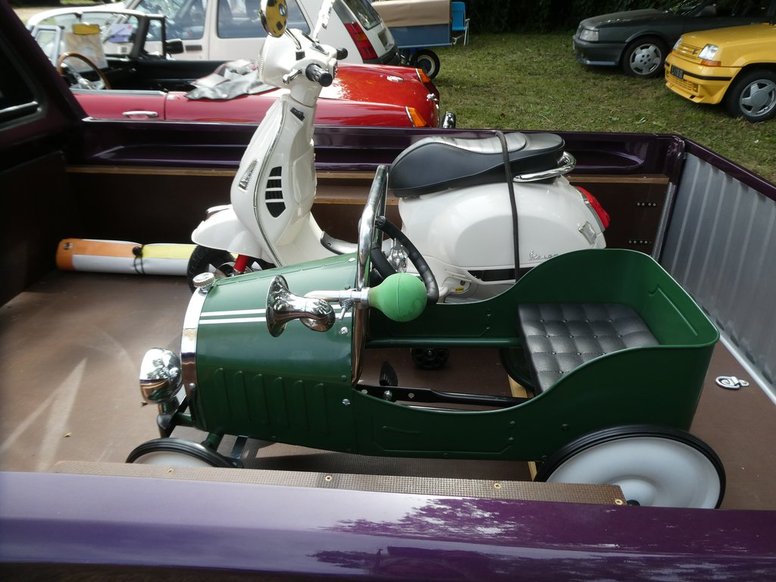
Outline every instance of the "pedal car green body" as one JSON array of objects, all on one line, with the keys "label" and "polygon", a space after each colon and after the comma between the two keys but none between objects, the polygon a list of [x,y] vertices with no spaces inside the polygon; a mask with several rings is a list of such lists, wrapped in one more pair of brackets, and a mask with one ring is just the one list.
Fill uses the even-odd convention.
[{"label": "pedal car green body", "polygon": [[[540,479],[618,483],[634,503],[717,507],[724,491],[724,470],[711,448],[688,434],[718,331],[693,300],[654,259],[644,254],[622,249],[586,250],[559,255],[534,268],[505,293],[482,302],[426,304],[423,285],[407,291],[421,312],[414,319],[376,310],[374,292],[389,282],[370,288],[371,264],[368,251],[382,240],[374,223],[384,207],[384,193],[374,187],[360,223],[359,253],[207,282],[193,295],[185,317],[180,361],[164,350],[150,351],[143,365],[140,383],[147,401],[159,403],[162,437],[133,450],[129,461],[152,462],[153,453],[170,449],[172,430],[179,425],[193,426],[209,434],[204,444],[180,452],[220,465],[213,447],[225,434],[365,455],[537,461]],[[362,382],[362,363],[371,350],[383,348],[465,348],[500,349],[507,374],[526,388],[530,397],[492,396],[386,384]],[[651,491],[655,475],[642,475],[632,487],[631,463],[650,465],[649,456],[657,458],[648,470],[671,480],[676,472],[686,471],[689,490],[663,500],[661,491]],[[583,474],[563,472],[581,462]],[[182,385],[186,398],[174,398]]]}]

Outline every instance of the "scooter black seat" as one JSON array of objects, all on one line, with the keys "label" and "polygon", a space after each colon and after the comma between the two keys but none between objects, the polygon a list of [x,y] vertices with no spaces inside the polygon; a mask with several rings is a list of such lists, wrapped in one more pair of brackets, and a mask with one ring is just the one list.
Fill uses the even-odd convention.
[{"label": "scooter black seat", "polygon": [[[501,140],[495,135],[491,137],[469,139],[438,136],[424,138],[406,149],[397,157],[391,166],[389,176],[389,189],[398,197],[410,197],[449,189],[505,181],[504,156]],[[557,134],[545,133],[527,134],[516,132],[505,134],[512,176],[546,171],[556,168],[565,148],[565,141]]]}]

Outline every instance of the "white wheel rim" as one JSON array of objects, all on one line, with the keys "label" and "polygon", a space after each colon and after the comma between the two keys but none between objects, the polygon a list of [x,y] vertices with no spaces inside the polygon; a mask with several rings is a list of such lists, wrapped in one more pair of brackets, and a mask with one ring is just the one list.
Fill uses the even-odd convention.
[{"label": "white wheel rim", "polygon": [[770,112],[776,104],[776,83],[768,80],[760,80],[749,85],[742,94],[740,101],[742,110],[752,116],[757,116],[764,115]]},{"label": "white wheel rim", "polygon": [[132,462],[136,464],[142,464],[164,466],[175,468],[189,468],[210,467],[214,466],[201,459],[185,453],[169,451],[155,451],[147,453],[141,455]]},{"label": "white wheel rim", "polygon": [[654,45],[649,44],[641,46],[633,52],[631,59],[631,67],[633,71],[640,75],[650,74],[656,70],[660,64],[662,58],[659,49]]},{"label": "white wheel rim", "polygon": [[579,452],[560,464],[546,481],[551,482],[619,485],[626,499],[636,501],[642,506],[715,508],[720,495],[720,479],[715,466],[703,453],[693,447],[679,441],[663,437],[649,436],[632,436],[601,443]]},{"label": "white wheel rim", "polygon": [[[418,60],[418,64],[428,75],[434,72],[435,68],[433,60],[427,56],[421,56]],[[425,63],[425,67],[423,66]]]}]

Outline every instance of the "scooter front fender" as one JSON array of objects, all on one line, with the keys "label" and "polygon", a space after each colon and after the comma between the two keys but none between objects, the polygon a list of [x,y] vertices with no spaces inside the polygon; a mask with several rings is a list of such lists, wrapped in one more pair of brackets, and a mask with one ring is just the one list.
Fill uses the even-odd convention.
[{"label": "scooter front fender", "polygon": [[227,205],[220,210],[211,214],[208,218],[200,223],[192,233],[192,239],[194,243],[211,248],[226,250],[232,253],[240,254],[269,261],[263,248],[254,237],[239,220],[231,205]]}]

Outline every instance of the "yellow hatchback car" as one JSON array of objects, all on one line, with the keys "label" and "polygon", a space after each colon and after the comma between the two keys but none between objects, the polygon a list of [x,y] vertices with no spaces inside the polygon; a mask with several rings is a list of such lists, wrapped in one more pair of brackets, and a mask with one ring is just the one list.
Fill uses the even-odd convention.
[{"label": "yellow hatchback car", "polygon": [[696,103],[713,104],[723,103],[729,114],[742,117],[752,122],[759,122],[776,116],[776,23],[770,22],[685,34],[678,40],[665,63],[665,78],[668,89]]}]

